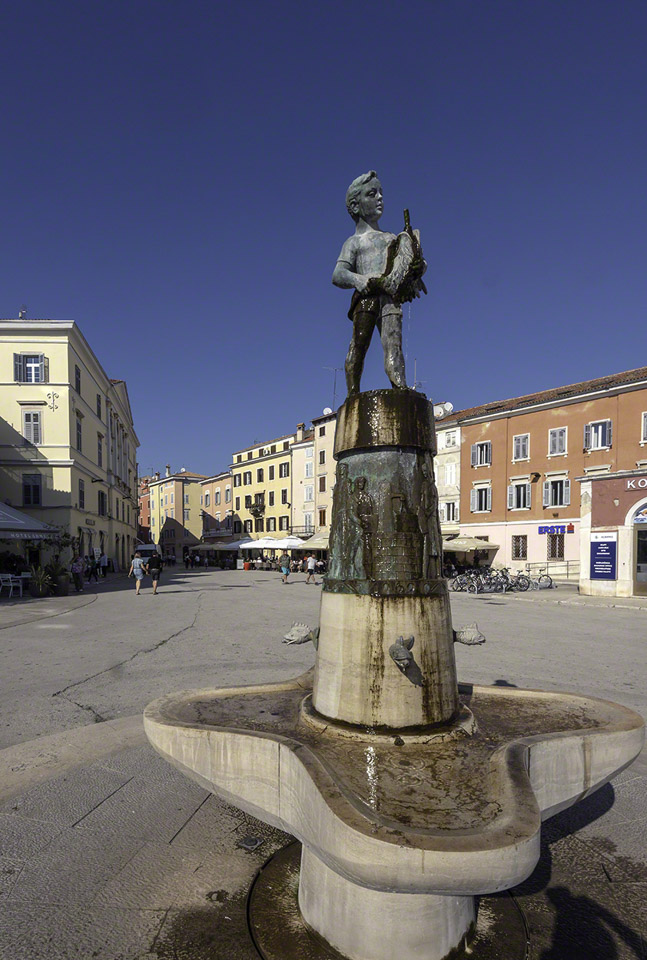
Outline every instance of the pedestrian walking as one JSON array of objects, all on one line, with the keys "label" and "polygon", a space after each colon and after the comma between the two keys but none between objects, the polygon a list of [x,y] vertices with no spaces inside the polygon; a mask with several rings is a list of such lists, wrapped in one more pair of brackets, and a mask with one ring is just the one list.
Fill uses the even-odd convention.
[{"label": "pedestrian walking", "polygon": [[99,566],[103,579],[106,579],[107,575],[108,565],[108,559],[104,551],[102,551],[99,560]]},{"label": "pedestrian walking", "polygon": [[82,557],[77,553],[74,557],[70,568],[76,592],[83,592],[83,580],[84,562]]},{"label": "pedestrian walking", "polygon": [[281,570],[282,576],[282,583],[287,584],[290,571],[290,560],[288,554],[284,551],[281,555],[279,559],[279,565]]},{"label": "pedestrian walking", "polygon": [[162,567],[162,560],[158,553],[154,552],[151,556],[147,567],[147,571],[152,578],[153,595],[157,595],[158,591],[158,585],[160,578]]},{"label": "pedestrian walking", "polygon": [[191,560],[189,554],[187,553],[184,558],[185,569],[188,571],[190,567]]},{"label": "pedestrian walking", "polygon": [[136,596],[139,596],[141,585],[145,571],[145,565],[140,553],[136,551],[133,557],[128,575],[130,577],[134,577],[136,581]]},{"label": "pedestrian walking", "polygon": [[93,555],[88,557],[87,574],[87,581],[89,584],[91,580],[94,576],[94,581],[98,583],[98,566],[96,558]]},{"label": "pedestrian walking", "polygon": [[306,584],[313,583],[316,585],[315,573],[316,567],[316,558],[313,552],[307,559],[306,564],[307,569],[307,573]]}]

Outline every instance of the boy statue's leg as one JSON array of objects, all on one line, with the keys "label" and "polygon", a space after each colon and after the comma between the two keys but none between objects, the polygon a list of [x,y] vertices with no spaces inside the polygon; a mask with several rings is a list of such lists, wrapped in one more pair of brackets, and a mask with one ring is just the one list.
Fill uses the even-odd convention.
[{"label": "boy statue's leg", "polygon": [[376,314],[372,311],[355,310],[353,314],[353,333],[345,364],[345,371],[348,396],[359,393],[360,383],[365,358],[376,322]]},{"label": "boy statue's leg", "polygon": [[385,371],[393,387],[406,388],[405,364],[402,349],[402,309],[394,303],[387,303],[382,308],[382,313],[378,325],[384,352],[384,361]]}]

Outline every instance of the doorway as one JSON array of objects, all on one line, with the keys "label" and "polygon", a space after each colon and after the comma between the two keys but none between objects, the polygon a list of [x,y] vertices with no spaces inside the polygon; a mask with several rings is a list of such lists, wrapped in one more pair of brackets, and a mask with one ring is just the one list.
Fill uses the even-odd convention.
[{"label": "doorway", "polygon": [[642,526],[635,523],[634,530],[634,555],[635,559],[634,574],[634,595],[642,596],[647,594],[647,526]]}]

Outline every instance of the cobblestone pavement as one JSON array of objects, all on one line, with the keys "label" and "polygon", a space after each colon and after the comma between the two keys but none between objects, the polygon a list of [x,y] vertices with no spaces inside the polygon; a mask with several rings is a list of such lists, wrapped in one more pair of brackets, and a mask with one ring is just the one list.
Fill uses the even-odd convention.
[{"label": "cobblestone pavement", "polygon": [[[246,895],[258,868],[288,838],[205,792],[154,754],[143,736],[140,711],[150,699],[172,690],[273,680],[298,674],[313,664],[312,646],[287,647],[279,641],[294,619],[316,624],[320,592],[298,576],[285,588],[274,573],[176,572],[166,576],[158,598],[148,588],[136,599],[130,580],[103,583],[81,597],[0,604],[1,749],[0,754],[0,958],[10,960],[253,960],[258,958],[246,929]],[[514,892],[528,923],[531,960],[645,960],[647,929],[647,760],[644,753],[635,764],[580,805],[546,822],[541,859],[532,876]],[[455,627],[476,620],[489,640],[483,648],[456,647],[460,678],[476,682],[573,690],[614,699],[647,714],[644,672],[647,620],[640,608],[602,606],[563,588],[529,598],[452,596]],[[263,841],[253,852],[238,845],[248,835]]]}]

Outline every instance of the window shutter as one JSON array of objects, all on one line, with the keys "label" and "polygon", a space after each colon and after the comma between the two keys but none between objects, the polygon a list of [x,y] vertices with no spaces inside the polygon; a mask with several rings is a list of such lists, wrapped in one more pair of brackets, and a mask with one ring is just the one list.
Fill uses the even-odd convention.
[{"label": "window shutter", "polygon": [[530,509],[531,505],[531,486],[530,482],[525,484],[526,489],[525,498],[525,506]]},{"label": "window shutter", "polygon": [[477,508],[477,490],[473,488],[470,492],[470,508],[471,512],[476,512]]},{"label": "window shutter", "polygon": [[557,448],[557,431],[551,430],[549,433],[549,455],[555,455]]},{"label": "window shutter", "polygon": [[607,444],[610,448],[612,445],[612,421],[608,419],[607,424]]},{"label": "window shutter", "polygon": [[40,412],[34,412],[31,417],[32,423],[32,443],[36,444],[40,444],[41,440],[41,435]]},{"label": "window shutter", "polygon": [[24,437],[27,442],[33,442],[32,437],[32,433],[31,412],[25,412],[23,418],[23,427]]},{"label": "window shutter", "polygon": [[492,504],[492,489],[491,487],[487,487],[487,494],[486,509],[491,512]]},{"label": "window shutter", "polygon": [[564,479],[564,505],[570,505],[570,487],[571,483],[570,479]]},{"label": "window shutter", "polygon": [[445,505],[446,504],[442,503],[439,506],[439,518],[441,522],[446,520],[445,519]]},{"label": "window shutter", "polygon": [[510,510],[514,508],[514,485],[508,485],[508,509]]},{"label": "window shutter", "polygon": [[491,465],[492,461],[492,446],[491,442],[488,441],[486,447],[486,463]]},{"label": "window shutter", "polygon": [[584,440],[583,444],[585,450],[589,450],[591,447],[591,424],[584,425]]},{"label": "window shutter", "polygon": [[543,507],[550,506],[550,481],[546,480],[543,484]]},{"label": "window shutter", "polygon": [[14,382],[24,382],[24,357],[20,354],[14,354]]},{"label": "window shutter", "polygon": [[473,467],[477,465],[477,444],[471,444],[471,466]]},{"label": "window shutter", "polygon": [[641,439],[644,441],[647,441],[647,411],[642,416],[642,435]]}]

